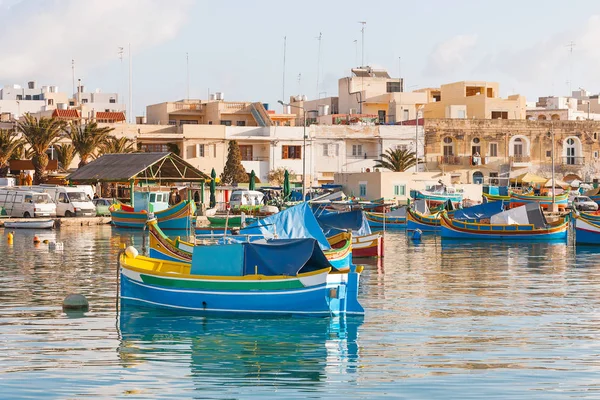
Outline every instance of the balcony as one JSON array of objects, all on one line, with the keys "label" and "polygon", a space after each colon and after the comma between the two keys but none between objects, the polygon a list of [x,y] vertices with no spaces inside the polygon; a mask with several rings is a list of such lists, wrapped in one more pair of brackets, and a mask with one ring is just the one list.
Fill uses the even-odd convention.
[{"label": "balcony", "polygon": [[447,156],[439,156],[438,159],[438,164],[445,165],[462,165],[463,163],[463,157],[459,156],[456,156],[451,155]]},{"label": "balcony", "polygon": [[564,156],[563,158],[562,156],[562,165],[565,166],[581,166],[585,164],[585,158],[583,157],[568,156]]},{"label": "balcony", "polygon": [[184,112],[204,112],[204,105],[199,103],[175,103],[174,106],[174,111],[171,111],[171,113]]},{"label": "balcony", "polygon": [[515,155],[509,157],[511,166],[530,166],[531,164],[531,157],[527,155]]},{"label": "balcony", "polygon": [[371,153],[355,154],[351,154],[347,155],[347,158],[350,159],[378,159],[380,158],[380,154],[377,154],[373,152]]}]

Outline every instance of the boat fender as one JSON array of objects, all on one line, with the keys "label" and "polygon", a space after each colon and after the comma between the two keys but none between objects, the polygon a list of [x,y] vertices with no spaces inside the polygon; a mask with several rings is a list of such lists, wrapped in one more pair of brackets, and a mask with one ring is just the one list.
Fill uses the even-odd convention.
[{"label": "boat fender", "polygon": [[413,231],[412,238],[412,239],[418,241],[416,240],[421,240],[422,232],[420,229],[416,229]]},{"label": "boat fender", "polygon": [[7,235],[7,241],[10,245],[11,244],[13,243],[13,239],[14,237],[13,233],[9,232]]},{"label": "boat fender", "polygon": [[125,253],[127,257],[135,259],[138,255],[139,254],[137,250],[132,246],[130,246],[126,248]]}]

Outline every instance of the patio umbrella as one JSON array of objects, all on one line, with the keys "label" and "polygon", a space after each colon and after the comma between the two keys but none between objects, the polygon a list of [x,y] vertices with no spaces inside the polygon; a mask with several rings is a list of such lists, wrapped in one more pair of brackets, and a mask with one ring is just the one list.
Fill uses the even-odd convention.
[{"label": "patio umbrella", "polygon": [[284,198],[285,200],[289,199],[290,193],[291,193],[289,175],[289,173],[286,169],[284,175],[283,192]]},{"label": "patio umbrella", "polygon": [[255,190],[255,178],[256,176],[254,170],[252,170],[250,174],[249,185],[249,190]]},{"label": "patio umbrella", "polygon": [[215,196],[216,188],[216,173],[214,169],[214,167],[211,172],[210,191],[209,209],[210,208],[214,208],[216,205],[216,200]]}]

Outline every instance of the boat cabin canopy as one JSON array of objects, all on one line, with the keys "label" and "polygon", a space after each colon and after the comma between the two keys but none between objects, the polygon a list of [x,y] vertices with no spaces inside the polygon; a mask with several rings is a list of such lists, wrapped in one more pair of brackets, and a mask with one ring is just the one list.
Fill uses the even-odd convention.
[{"label": "boat cabin canopy", "polygon": [[222,245],[194,246],[191,270],[191,275],[230,276],[262,275],[269,276],[295,276],[299,274],[311,272],[332,267],[315,239],[277,239],[265,241],[261,243],[241,243]]}]

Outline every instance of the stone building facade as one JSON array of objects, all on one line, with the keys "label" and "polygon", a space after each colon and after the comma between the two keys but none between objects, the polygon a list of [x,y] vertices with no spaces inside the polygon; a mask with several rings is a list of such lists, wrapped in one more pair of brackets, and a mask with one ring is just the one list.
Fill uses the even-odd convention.
[{"label": "stone building facade", "polygon": [[552,137],[554,137],[555,153],[555,169],[557,178],[574,173],[589,182],[600,176],[600,122],[593,121],[488,120],[480,119],[425,119],[425,139],[426,171],[440,171],[451,175],[454,182],[506,184],[509,178],[529,171],[545,177],[551,177],[552,153]]}]

